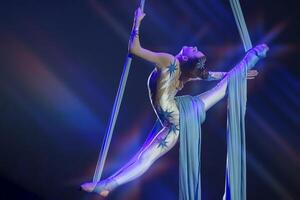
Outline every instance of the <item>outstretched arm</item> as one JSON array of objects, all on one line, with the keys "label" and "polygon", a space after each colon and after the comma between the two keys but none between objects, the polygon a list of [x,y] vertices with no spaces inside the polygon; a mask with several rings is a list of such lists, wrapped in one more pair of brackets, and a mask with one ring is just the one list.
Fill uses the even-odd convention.
[{"label": "outstretched arm", "polygon": [[171,54],[165,53],[159,53],[148,50],[142,47],[141,48],[139,37],[139,30],[141,22],[145,15],[139,7],[135,12],[135,14],[133,26],[129,43],[129,52],[134,55],[139,57],[147,61],[154,63],[159,67],[163,67],[168,65],[174,58]]},{"label": "outstretched arm", "polygon": [[[223,78],[227,73],[228,72],[215,72],[209,71],[209,74],[208,79],[204,79],[208,81],[215,80],[219,80]],[[258,75],[258,71],[256,70],[249,70],[247,73],[247,79],[253,79]]]},{"label": "outstretched arm", "polygon": [[[217,72],[209,71],[208,74],[208,78],[206,79],[197,78],[189,79],[189,81],[195,81],[199,80],[210,81],[220,80],[224,78],[224,76],[228,73],[226,72]],[[253,79],[258,75],[258,71],[256,70],[249,70],[247,73],[247,79]]]},{"label": "outstretched arm", "polygon": [[215,72],[209,71],[208,74],[208,78],[204,80],[210,81],[213,80],[219,80],[223,78],[227,73],[228,72]]}]

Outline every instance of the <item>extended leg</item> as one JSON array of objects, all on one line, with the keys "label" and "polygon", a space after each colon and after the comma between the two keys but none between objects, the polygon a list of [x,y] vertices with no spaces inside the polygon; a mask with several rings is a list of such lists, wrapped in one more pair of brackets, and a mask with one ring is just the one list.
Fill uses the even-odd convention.
[{"label": "extended leg", "polygon": [[142,175],[153,163],[156,160],[170,150],[176,143],[178,139],[179,132],[177,129],[175,132],[171,130],[167,127],[164,127],[152,140],[149,145],[140,150],[138,155],[134,156],[130,163],[126,164],[127,165],[110,177],[96,184],[96,186],[91,183],[87,183],[82,185],[82,189],[90,192],[93,191],[98,193],[103,196],[107,196],[109,192],[119,185],[123,184],[132,180]]},{"label": "extended leg", "polygon": [[205,105],[205,111],[206,111],[214,105],[224,97],[226,93],[228,81],[229,77],[230,79],[230,74],[233,73],[234,69],[236,69],[242,67],[247,67],[247,71],[254,67],[257,62],[262,58],[266,56],[266,52],[268,51],[268,47],[266,45],[262,44],[255,47],[248,51],[247,53],[241,62],[240,62],[229,72],[227,74],[215,87],[210,90],[199,95],[198,95],[204,103]]},{"label": "extended leg", "polygon": [[176,143],[178,138],[178,132],[170,132],[169,128],[165,127],[159,132],[155,138],[151,141],[149,145],[144,148],[136,158],[134,162],[129,166],[128,167],[117,174],[112,176],[112,178],[119,184],[117,185],[123,184],[136,178],[143,174],[153,163],[155,161],[160,157],[170,150]]}]

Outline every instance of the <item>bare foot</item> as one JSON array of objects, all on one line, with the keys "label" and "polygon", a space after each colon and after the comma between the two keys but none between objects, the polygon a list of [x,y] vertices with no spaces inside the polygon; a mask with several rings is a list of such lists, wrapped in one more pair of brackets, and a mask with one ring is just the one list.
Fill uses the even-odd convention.
[{"label": "bare foot", "polygon": [[106,189],[104,189],[100,191],[95,191],[95,189],[97,185],[97,183],[89,182],[90,183],[85,183],[80,186],[83,191],[90,192],[95,192],[102,196],[103,197],[107,197],[109,195],[110,191]]},{"label": "bare foot", "polygon": [[107,197],[112,190],[118,186],[117,182],[113,179],[107,179],[96,183],[92,182],[85,183],[81,185],[81,189],[88,192],[94,192],[102,196],[103,197]]},{"label": "bare foot", "polygon": [[97,183],[89,182],[90,183],[85,183],[81,185],[81,189],[87,192],[93,192],[94,188],[96,187]]},{"label": "bare foot", "polygon": [[257,45],[255,48],[256,51],[258,56],[263,58],[266,57],[266,54],[269,49],[269,47],[265,44],[259,44],[261,45]]},{"label": "bare foot", "polygon": [[104,190],[100,192],[100,195],[103,197],[107,197],[109,195],[110,191],[108,190]]}]

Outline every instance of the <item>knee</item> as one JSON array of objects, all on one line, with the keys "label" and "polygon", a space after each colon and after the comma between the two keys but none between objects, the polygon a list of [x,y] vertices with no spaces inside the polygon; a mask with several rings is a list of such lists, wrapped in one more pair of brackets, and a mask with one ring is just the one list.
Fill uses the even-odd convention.
[{"label": "knee", "polygon": [[155,159],[154,160],[155,156],[155,152],[149,153],[151,152],[145,152],[141,153],[137,160],[140,165],[142,165],[147,168],[149,166],[153,163]]},{"label": "knee", "polygon": [[173,147],[176,143],[178,141],[179,135],[179,131],[174,131],[176,132],[171,132],[168,137],[167,140],[169,144],[169,149]]}]

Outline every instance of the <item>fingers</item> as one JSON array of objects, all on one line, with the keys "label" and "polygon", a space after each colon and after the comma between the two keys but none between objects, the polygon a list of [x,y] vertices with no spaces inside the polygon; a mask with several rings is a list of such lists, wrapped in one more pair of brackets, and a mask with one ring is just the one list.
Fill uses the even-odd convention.
[{"label": "fingers", "polygon": [[251,80],[252,79],[256,79],[254,78],[258,75],[258,71],[256,70],[249,70],[247,73],[247,79]]},{"label": "fingers", "polygon": [[255,79],[255,77],[251,77],[247,76],[247,79],[250,80]]},{"label": "fingers", "polygon": [[256,70],[250,70],[247,72],[247,76],[257,76],[258,75],[258,71]]}]

